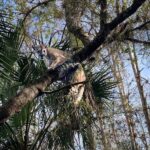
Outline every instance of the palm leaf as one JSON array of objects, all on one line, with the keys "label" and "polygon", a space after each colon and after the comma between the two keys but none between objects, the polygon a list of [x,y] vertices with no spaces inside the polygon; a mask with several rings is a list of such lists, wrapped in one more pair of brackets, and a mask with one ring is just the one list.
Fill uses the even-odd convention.
[{"label": "palm leaf", "polygon": [[18,69],[16,73],[18,75],[16,75],[17,77],[17,81],[22,83],[22,85],[30,83],[39,77],[43,71],[47,69],[45,68],[44,63],[39,62],[41,61],[35,60],[33,57],[32,59],[32,55],[28,56],[20,56],[18,62],[17,60],[18,68]]},{"label": "palm leaf", "polygon": [[110,70],[109,72],[109,68],[106,69],[104,68],[94,74],[92,77],[92,86],[94,94],[96,97],[98,101],[97,102],[103,99],[108,99],[108,100],[112,98],[114,95],[114,91],[117,84],[118,83],[114,81],[113,76],[112,77]]},{"label": "palm leaf", "polygon": [[19,23],[16,27],[12,25],[7,23],[6,19],[4,17],[6,16],[0,16],[0,77],[6,79],[12,79],[11,76],[15,74],[15,68],[14,70],[15,62],[17,61],[19,54],[19,49],[22,42],[22,38],[20,38],[21,30]]}]

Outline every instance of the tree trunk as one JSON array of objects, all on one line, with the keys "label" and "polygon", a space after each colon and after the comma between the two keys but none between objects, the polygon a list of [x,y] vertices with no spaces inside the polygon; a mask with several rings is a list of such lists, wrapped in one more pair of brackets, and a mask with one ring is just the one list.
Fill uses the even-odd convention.
[{"label": "tree trunk", "polygon": [[132,50],[129,46],[129,54],[131,62],[132,67],[136,82],[140,97],[142,105],[143,111],[145,118],[148,130],[149,135],[150,137],[150,120],[148,111],[146,96],[145,98],[143,86],[141,82],[141,76],[138,64],[138,62],[136,54],[134,45],[133,44],[133,48]]},{"label": "tree trunk", "polygon": [[134,129],[132,116],[131,111],[132,113],[131,107],[129,103],[128,96],[125,92],[125,89],[121,73],[120,74],[120,70],[122,70],[122,68],[120,68],[121,64],[119,63],[121,63],[118,57],[115,53],[111,53],[112,60],[113,64],[112,67],[112,71],[114,75],[114,76],[119,83],[118,86],[120,96],[122,105],[123,107],[123,111],[124,109],[127,124],[129,132],[132,148],[134,150],[138,149],[137,148],[137,144],[135,140],[135,133]]}]

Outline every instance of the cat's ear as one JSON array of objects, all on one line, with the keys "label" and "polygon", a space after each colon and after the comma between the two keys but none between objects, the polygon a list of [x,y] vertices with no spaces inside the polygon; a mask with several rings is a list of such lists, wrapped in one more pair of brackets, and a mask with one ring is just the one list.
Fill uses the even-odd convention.
[{"label": "cat's ear", "polygon": [[48,47],[44,44],[41,44],[41,48],[44,49]]}]

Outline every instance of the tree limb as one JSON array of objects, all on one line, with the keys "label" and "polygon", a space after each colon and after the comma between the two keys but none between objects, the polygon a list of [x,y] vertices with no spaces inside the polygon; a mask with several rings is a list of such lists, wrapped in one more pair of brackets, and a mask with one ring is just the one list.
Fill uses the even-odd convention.
[{"label": "tree limb", "polygon": [[133,29],[129,30],[129,32],[142,29],[144,27],[148,24],[150,23],[150,19],[149,21],[147,21],[139,26]]},{"label": "tree limb", "polygon": [[52,94],[60,91],[71,87],[72,86],[80,84],[84,84],[88,82],[89,81],[83,81],[81,82],[73,83],[65,86],[56,90],[52,91],[45,91],[41,93],[43,94]]},{"label": "tree limb", "polygon": [[39,79],[33,84],[26,87],[15,96],[7,101],[4,105],[0,107],[0,123],[2,123],[6,121],[8,117],[9,117],[15,114],[15,113],[20,111],[22,107],[28,103],[28,102],[33,100],[34,99],[44,91],[46,87],[50,85],[56,78],[58,74],[58,72],[56,71],[49,71]]},{"label": "tree limb", "polygon": [[102,31],[103,29],[104,28],[107,21],[107,0],[99,0],[99,3],[101,7],[100,16],[100,25]]},{"label": "tree limb", "polygon": [[84,32],[84,30],[81,24],[81,18],[83,14],[84,10],[84,3],[87,1],[83,0],[64,0],[65,15],[66,19],[67,29],[68,27],[69,32],[73,33],[74,35],[75,36],[81,40],[84,45],[87,45],[90,41],[88,34]]},{"label": "tree limb", "polygon": [[126,38],[124,39],[135,43],[139,43],[147,45],[150,45],[150,41],[144,41],[132,38],[128,37],[130,38]]},{"label": "tree limb", "polygon": [[44,5],[48,4],[50,1],[51,0],[46,0],[42,2],[39,2],[29,10],[27,12],[24,17],[23,22],[25,22],[25,21],[32,11],[38,7]]},{"label": "tree limb", "polygon": [[[50,85],[53,82],[59,79],[59,72],[56,67],[56,69],[52,71],[49,71],[39,79],[33,84],[26,87],[15,96],[13,98],[9,99],[7,103],[4,105],[0,107],[0,121],[1,123],[6,121],[9,117],[13,115],[17,112],[25,105],[30,101],[31,101],[35,98],[42,92],[46,89],[46,87]],[[99,32],[99,34],[95,37],[96,38],[92,41],[79,52],[72,57],[72,59],[76,62],[81,62],[87,59],[102,43],[103,45],[103,43],[110,32],[112,30],[125,20],[130,16],[136,12],[136,10],[147,0],[134,0],[133,4],[119,15],[110,23],[106,24],[103,30]]]},{"label": "tree limb", "polygon": [[103,43],[106,39],[109,33],[121,23],[127,19],[129,17],[134,14],[137,10],[146,0],[134,0],[133,4],[124,11],[121,13],[113,20],[109,23],[106,24],[103,30],[100,30],[100,31],[96,37],[95,37],[93,41],[92,41],[79,52],[74,55],[73,58],[74,61],[82,62],[83,61],[93,54],[96,49],[101,45],[103,44]]}]

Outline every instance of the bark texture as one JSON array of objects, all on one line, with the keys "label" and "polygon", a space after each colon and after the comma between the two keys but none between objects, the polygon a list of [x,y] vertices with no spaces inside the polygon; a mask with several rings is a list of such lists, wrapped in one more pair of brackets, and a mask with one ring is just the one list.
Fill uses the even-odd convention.
[{"label": "bark texture", "polygon": [[84,45],[87,45],[90,41],[88,35],[84,30],[81,24],[81,18],[83,14],[85,7],[86,0],[64,0],[64,4],[65,12],[66,22],[68,30],[72,33],[78,38],[81,40]]}]

